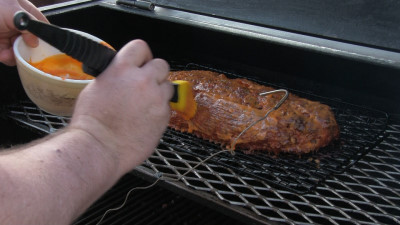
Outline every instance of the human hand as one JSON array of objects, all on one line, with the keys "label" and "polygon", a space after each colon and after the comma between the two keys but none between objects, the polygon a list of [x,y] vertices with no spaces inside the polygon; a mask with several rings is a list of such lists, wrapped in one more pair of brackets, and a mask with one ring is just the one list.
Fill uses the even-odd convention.
[{"label": "human hand", "polygon": [[163,59],[154,59],[150,50],[146,43],[140,40],[135,40],[124,46],[117,54],[108,68],[82,91],[77,101],[69,128],[82,130],[88,133],[104,146],[109,155],[116,160],[122,173],[128,172],[148,158],[154,150],[167,126],[170,115],[169,101],[173,94],[173,87],[167,79],[169,66]]},{"label": "human hand", "polygon": [[18,11],[24,10],[29,14],[32,19],[40,20],[45,22],[49,22],[46,18],[32,3],[27,0],[0,0],[0,62],[5,64],[11,66],[15,65],[15,60],[13,51],[12,46],[15,40],[18,36],[21,33],[24,40],[29,46],[34,47],[38,46],[38,41],[37,37],[27,31],[20,31],[15,28],[13,21],[14,14]]}]

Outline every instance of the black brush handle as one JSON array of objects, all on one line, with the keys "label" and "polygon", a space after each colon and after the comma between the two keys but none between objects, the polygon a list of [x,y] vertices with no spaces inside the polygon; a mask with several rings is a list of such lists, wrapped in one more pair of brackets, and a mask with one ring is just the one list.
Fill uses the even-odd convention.
[{"label": "black brush handle", "polygon": [[14,14],[14,23],[18,30],[27,30],[62,52],[82,62],[84,72],[94,76],[96,76],[106,69],[116,54],[117,52],[95,41],[81,35],[53,25],[30,19],[29,15],[26,13],[21,11]]},{"label": "black brush handle", "polygon": [[176,83],[172,83],[174,90],[173,95],[170,101],[170,102],[177,103],[178,103],[179,99],[178,90],[179,86],[180,85]]}]

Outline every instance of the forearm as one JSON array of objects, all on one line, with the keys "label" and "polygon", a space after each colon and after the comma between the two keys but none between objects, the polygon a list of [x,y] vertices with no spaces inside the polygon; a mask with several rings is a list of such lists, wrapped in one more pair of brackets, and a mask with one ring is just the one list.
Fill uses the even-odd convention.
[{"label": "forearm", "polygon": [[70,223],[117,181],[120,176],[119,161],[117,157],[113,156],[112,151],[108,151],[89,134],[81,130],[68,130],[55,135],[44,141],[40,141],[28,146],[0,156],[0,178],[2,183],[7,185],[1,185],[0,190],[0,224],[66,224]]}]

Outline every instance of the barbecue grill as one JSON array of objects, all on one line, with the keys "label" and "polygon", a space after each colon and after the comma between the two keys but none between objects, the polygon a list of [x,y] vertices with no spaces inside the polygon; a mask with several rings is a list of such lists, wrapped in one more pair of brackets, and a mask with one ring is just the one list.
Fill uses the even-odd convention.
[{"label": "barbecue grill", "polygon": [[[400,43],[400,2],[375,3],[368,1],[355,1],[344,3],[325,1],[260,1],[227,3],[227,1],[155,1],[72,1],[42,8],[51,22],[57,25],[84,31],[99,37],[118,49],[131,39],[140,38],[148,42],[155,56],[167,59],[172,70],[205,69],[223,73],[232,78],[243,77],[268,86],[286,89],[297,95],[329,105],[333,110],[341,130],[340,140],[316,152],[300,157],[287,154],[276,156],[265,153],[247,154],[237,151],[235,155],[224,152],[203,163],[207,157],[221,150],[220,146],[189,134],[167,129],[153,155],[144,164],[125,176],[108,192],[76,220],[74,224],[96,224],[107,210],[119,206],[131,188],[149,185],[161,177],[160,181],[149,189],[133,192],[123,208],[106,214],[101,224],[313,224],[400,224],[400,218],[400,88]],[[1,90],[1,123],[8,134],[3,136],[0,144],[6,147],[27,142],[66,127],[70,118],[47,114],[30,102],[23,91],[15,69],[2,66],[2,83],[10,84]]]}]

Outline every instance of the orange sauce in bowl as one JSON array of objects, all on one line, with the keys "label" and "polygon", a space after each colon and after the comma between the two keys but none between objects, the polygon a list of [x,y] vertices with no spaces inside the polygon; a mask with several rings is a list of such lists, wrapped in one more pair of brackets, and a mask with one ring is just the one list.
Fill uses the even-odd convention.
[{"label": "orange sauce in bowl", "polygon": [[[86,80],[90,80],[94,79],[94,77],[84,72],[82,68],[82,62],[79,61],[63,53],[61,53],[46,58],[41,61],[37,62],[33,62],[29,61],[30,64],[36,68],[46,73],[56,76],[60,77],[63,79]],[[116,50],[112,46],[107,43],[103,41],[99,43],[114,50]]]},{"label": "orange sauce in bowl", "polygon": [[82,68],[82,63],[79,61],[63,53],[60,54],[57,54],[46,58],[38,62],[34,62],[28,61],[31,65],[40,70],[49,74],[60,77],[63,79],[86,80],[91,80],[95,78],[90,75],[85,73]]}]

